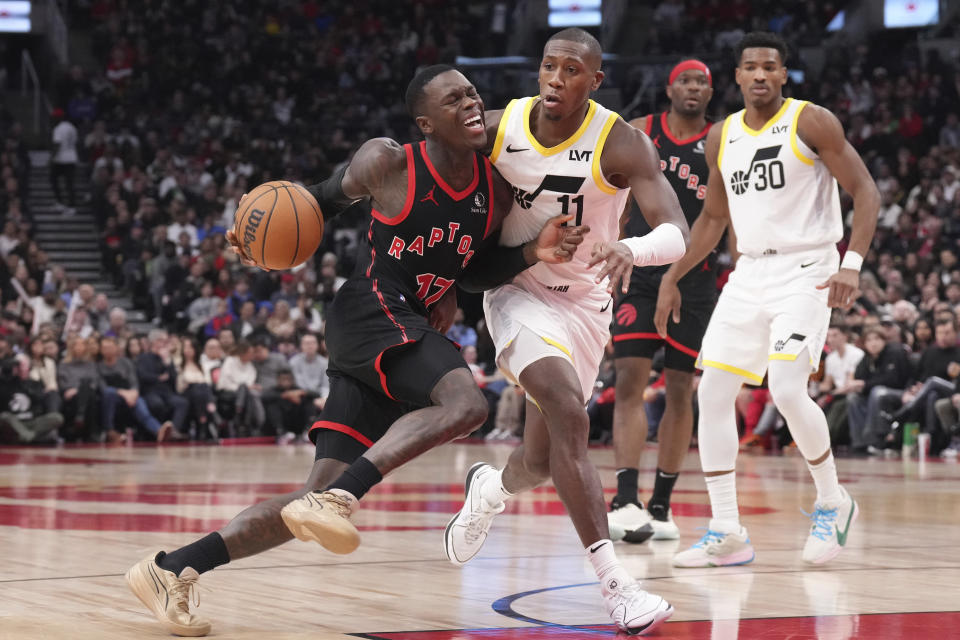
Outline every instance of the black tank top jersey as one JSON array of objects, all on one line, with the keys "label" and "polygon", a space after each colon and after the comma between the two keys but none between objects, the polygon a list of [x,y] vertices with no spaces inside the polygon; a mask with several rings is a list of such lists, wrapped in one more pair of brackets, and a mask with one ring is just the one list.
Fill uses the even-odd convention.
[{"label": "black tank top jersey", "polygon": [[372,279],[374,289],[388,289],[399,293],[414,311],[425,314],[454,284],[490,231],[493,209],[493,179],[491,166],[486,157],[478,153],[474,156],[474,179],[464,190],[457,192],[442,179],[427,155],[425,142],[404,145],[407,161],[407,197],[402,212],[395,218],[387,218],[374,209],[368,235],[369,246],[365,256],[362,252],[354,275]]},{"label": "black tank top jersey", "polygon": [[[703,131],[688,139],[679,140],[672,135],[667,124],[667,112],[648,117],[647,135],[651,138],[659,153],[661,169],[676,193],[681,207],[688,223],[692,227],[702,208],[705,195],[708,175],[708,168],[705,156],[705,141],[712,123],[708,122]],[[715,249],[704,263],[692,269],[678,284],[684,299],[692,301],[709,301],[716,297],[716,253]],[[668,270],[669,265],[648,267],[635,267],[631,279],[631,291],[656,297],[662,276]],[[626,236],[642,236],[651,230],[632,198],[630,216],[624,230]]]}]

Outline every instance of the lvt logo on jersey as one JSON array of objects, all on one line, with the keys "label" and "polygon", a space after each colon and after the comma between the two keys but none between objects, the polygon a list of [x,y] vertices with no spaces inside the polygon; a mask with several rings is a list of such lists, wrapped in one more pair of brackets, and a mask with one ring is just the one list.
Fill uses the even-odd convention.
[{"label": "lvt logo on jersey", "polygon": [[785,184],[784,164],[777,158],[783,145],[760,148],[755,153],[746,171],[738,170],[733,172],[730,178],[731,188],[736,195],[743,195],[752,186],[757,191],[763,191],[767,189],[782,189]]},{"label": "lvt logo on jersey", "polygon": [[586,150],[582,151],[575,149],[571,149],[568,156],[570,161],[583,161],[590,162],[590,157],[593,152],[592,150]]}]

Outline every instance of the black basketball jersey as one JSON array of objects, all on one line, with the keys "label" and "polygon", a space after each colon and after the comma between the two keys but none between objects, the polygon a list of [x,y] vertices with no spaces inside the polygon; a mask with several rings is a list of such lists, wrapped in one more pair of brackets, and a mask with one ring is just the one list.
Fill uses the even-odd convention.
[{"label": "black basketball jersey", "polygon": [[[679,140],[670,132],[667,122],[667,112],[649,116],[646,132],[658,150],[661,169],[676,193],[687,222],[692,227],[702,208],[705,195],[708,176],[708,168],[705,156],[705,141],[712,123],[708,122],[703,130],[691,138]],[[704,263],[692,269],[678,284],[684,298],[692,301],[713,300],[716,295],[716,251],[713,251]],[[668,270],[669,264],[660,266],[635,267],[631,279],[631,292],[657,296],[662,275]],[[632,209],[624,231],[626,236],[642,236],[651,230],[635,202],[631,201]]]},{"label": "black basketball jersey", "polygon": [[388,288],[400,294],[413,309],[425,314],[455,283],[472,258],[476,249],[491,231],[493,200],[493,179],[491,166],[486,157],[476,152],[474,158],[474,178],[464,190],[458,192],[448,185],[439,174],[427,154],[425,141],[415,145],[405,145],[408,175],[406,200],[402,212],[394,218],[387,218],[374,209],[368,234],[369,252],[358,264],[357,272],[372,280],[376,289]]}]

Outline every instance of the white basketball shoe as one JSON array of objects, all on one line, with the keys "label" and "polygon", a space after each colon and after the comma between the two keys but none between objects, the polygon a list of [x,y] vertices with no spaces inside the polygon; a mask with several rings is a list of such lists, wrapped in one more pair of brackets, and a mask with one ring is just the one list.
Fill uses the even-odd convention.
[{"label": "white basketball shoe", "polygon": [[825,505],[815,504],[813,514],[808,514],[812,522],[809,534],[803,550],[802,558],[806,562],[814,564],[823,564],[836,557],[847,543],[849,531],[859,514],[858,505],[844,488],[840,487],[843,498],[838,505]]},{"label": "white basketball shoe", "polygon": [[602,588],[605,606],[609,615],[617,627],[632,635],[645,635],[651,632],[672,615],[674,610],[672,606],[661,597],[644,591],[637,582],[633,581],[627,584],[617,584],[615,580],[610,580]]},{"label": "white basketball shoe", "polygon": [[486,463],[478,462],[472,466],[467,475],[465,483],[465,502],[463,507],[449,522],[444,533],[444,547],[447,558],[455,565],[463,565],[472,559],[481,549],[485,541],[494,517],[505,509],[505,503],[491,505],[481,496],[480,488],[486,478],[497,473],[497,469]]},{"label": "white basketball shoe", "polygon": [[709,528],[700,540],[685,551],[681,552],[674,556],[673,563],[674,567],[690,568],[713,567],[748,564],[756,557],[745,528],[741,527],[740,533],[722,533]]},{"label": "white basketball shoe", "polygon": [[647,505],[647,510],[651,517],[651,524],[653,532],[652,540],[678,540],[680,536],[679,529],[672,517],[672,510],[668,509],[664,509],[664,505],[657,503]]},{"label": "white basketball shoe", "polygon": [[608,515],[608,524],[611,540],[615,541],[620,540],[631,543],[638,544],[645,542],[653,536],[654,532],[651,515],[646,509],[634,502],[628,502],[621,505],[615,497],[611,504],[611,509]]}]

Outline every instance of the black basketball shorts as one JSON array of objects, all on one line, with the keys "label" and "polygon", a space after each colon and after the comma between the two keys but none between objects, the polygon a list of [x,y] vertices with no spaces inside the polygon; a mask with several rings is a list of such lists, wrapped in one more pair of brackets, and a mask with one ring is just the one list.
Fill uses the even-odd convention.
[{"label": "black basketball shorts", "polygon": [[353,462],[382,437],[394,422],[408,412],[431,404],[429,395],[440,379],[453,370],[467,367],[457,347],[438,332],[424,334],[419,340],[392,347],[376,357],[376,377],[380,384],[376,386],[335,368],[328,369],[330,390],[326,404],[318,419],[311,428],[310,436],[316,446],[315,459],[330,458],[349,463]]},{"label": "black basketball shorts", "polygon": [[713,307],[713,303],[685,304],[681,306],[680,323],[674,323],[671,317],[668,321],[667,336],[664,340],[657,332],[654,323],[656,296],[630,292],[619,299],[615,305],[613,322],[611,328],[615,358],[633,357],[652,358],[661,345],[665,347],[664,367],[679,371],[693,372],[702,341]]}]

